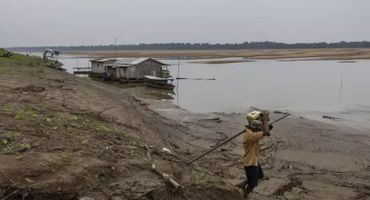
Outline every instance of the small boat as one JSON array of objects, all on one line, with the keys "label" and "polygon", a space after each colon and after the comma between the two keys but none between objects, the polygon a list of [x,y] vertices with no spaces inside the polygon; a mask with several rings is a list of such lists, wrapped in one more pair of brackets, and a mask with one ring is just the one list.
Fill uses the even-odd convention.
[{"label": "small boat", "polygon": [[147,79],[147,86],[153,88],[164,89],[168,90],[172,90],[176,87],[172,83],[174,79],[172,78],[165,78],[153,76],[148,76],[150,75],[144,77]]},{"label": "small boat", "polygon": [[149,82],[148,85],[148,87],[161,89],[172,90],[175,88],[175,85],[174,85],[167,83],[151,82]]},{"label": "small boat", "polygon": [[47,67],[61,71],[66,71],[66,69],[62,68],[63,64],[56,60],[55,61],[47,63],[46,65]]}]

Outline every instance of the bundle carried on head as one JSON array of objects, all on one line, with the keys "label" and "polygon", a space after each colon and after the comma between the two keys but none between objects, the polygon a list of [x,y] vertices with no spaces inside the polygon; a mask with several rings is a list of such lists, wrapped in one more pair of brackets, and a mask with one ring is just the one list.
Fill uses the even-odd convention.
[{"label": "bundle carried on head", "polygon": [[265,131],[268,131],[268,129],[269,113],[266,111],[251,111],[253,112],[249,112],[246,116],[246,120],[248,121],[248,126],[252,129],[260,131],[262,131],[265,129],[266,129]]}]

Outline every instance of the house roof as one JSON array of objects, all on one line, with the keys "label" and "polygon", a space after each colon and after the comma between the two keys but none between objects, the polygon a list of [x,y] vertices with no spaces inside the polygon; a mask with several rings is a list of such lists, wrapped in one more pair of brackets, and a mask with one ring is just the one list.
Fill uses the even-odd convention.
[{"label": "house roof", "polygon": [[115,65],[112,67],[128,67],[137,65],[144,62],[148,60],[151,60],[158,63],[162,65],[168,65],[157,60],[150,58],[126,58],[124,59],[120,59],[113,63],[111,63]]},{"label": "house roof", "polygon": [[100,59],[96,59],[90,60],[90,62],[103,63],[110,62],[114,62],[118,60],[114,58],[98,58]]}]

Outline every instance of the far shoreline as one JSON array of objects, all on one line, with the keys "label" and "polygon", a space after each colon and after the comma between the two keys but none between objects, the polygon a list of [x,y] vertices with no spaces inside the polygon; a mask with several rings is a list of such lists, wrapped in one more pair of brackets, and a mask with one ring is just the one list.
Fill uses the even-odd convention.
[{"label": "far shoreline", "polygon": [[[133,51],[131,50],[109,51],[67,51],[62,53],[66,54],[79,56],[86,56],[94,58],[111,57],[152,57],[166,59],[214,59],[231,58],[256,59],[262,60],[279,59],[299,59],[322,60],[363,60],[370,59],[370,49],[357,48],[355,49],[345,49],[275,49],[251,50],[142,50],[144,51],[137,50]],[[220,62],[227,63],[225,60]]]}]

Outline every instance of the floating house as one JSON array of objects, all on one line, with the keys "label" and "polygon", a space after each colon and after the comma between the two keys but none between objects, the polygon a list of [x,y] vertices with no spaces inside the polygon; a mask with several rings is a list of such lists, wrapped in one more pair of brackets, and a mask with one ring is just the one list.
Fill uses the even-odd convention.
[{"label": "floating house", "polygon": [[104,73],[105,72],[107,72],[107,67],[106,69],[105,65],[117,62],[117,59],[113,58],[105,58],[101,59],[98,59],[90,60],[91,64],[91,73],[93,74],[100,75]]},{"label": "floating house", "polygon": [[153,76],[162,77],[168,74],[168,70],[166,68],[168,65],[157,60],[150,58],[134,58],[132,59],[103,59],[91,60],[91,68],[92,73],[97,74],[104,74],[110,76],[112,79],[124,81],[125,80],[144,80],[146,75]]}]

